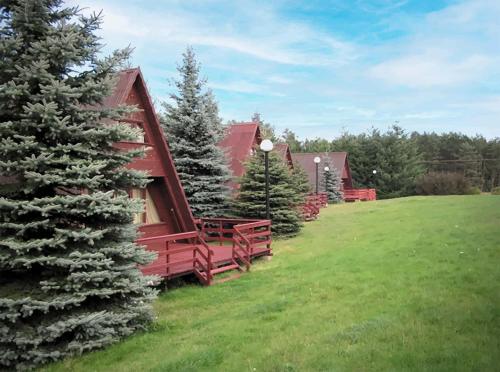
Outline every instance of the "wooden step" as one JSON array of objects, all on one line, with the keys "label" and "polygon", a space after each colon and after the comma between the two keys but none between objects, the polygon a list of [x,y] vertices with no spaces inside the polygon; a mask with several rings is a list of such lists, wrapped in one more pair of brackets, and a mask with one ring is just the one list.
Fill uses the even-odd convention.
[{"label": "wooden step", "polygon": [[223,278],[215,279],[213,282],[213,284],[220,284],[231,280],[240,278],[241,276],[241,274],[240,273],[236,273],[234,274]]},{"label": "wooden step", "polygon": [[213,275],[215,275],[224,272],[237,269],[239,268],[239,265],[235,264],[231,264],[229,265],[223,266],[212,270],[209,272]]}]

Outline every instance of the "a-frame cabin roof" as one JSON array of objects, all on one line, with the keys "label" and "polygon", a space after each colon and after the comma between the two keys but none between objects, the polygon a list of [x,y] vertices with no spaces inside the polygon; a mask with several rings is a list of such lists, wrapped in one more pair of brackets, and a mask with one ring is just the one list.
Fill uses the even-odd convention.
[{"label": "a-frame cabin roof", "polygon": [[293,169],[293,160],[290,149],[288,144],[284,143],[277,143],[275,146],[275,152],[279,154],[283,161],[283,163],[287,165],[290,169]]},{"label": "a-frame cabin roof", "polygon": [[158,202],[164,211],[165,220],[169,228],[169,232],[177,232],[194,231],[196,228],[192,214],[178,175],[165,137],[141,72],[139,68],[133,68],[122,71],[118,74],[117,81],[113,94],[105,99],[103,104],[108,107],[115,107],[121,105],[135,105],[141,110],[132,114],[129,119],[133,122],[142,125],[145,135],[144,143],[148,148],[146,157],[142,159],[136,159],[128,166],[134,169],[145,170],[153,177]]},{"label": "a-frame cabin roof", "polygon": [[314,188],[316,180],[316,165],[313,160],[316,156],[320,157],[321,161],[319,164],[319,172],[320,178],[323,173],[323,169],[327,163],[331,169],[333,167],[340,173],[343,182],[344,188],[352,188],[352,182],[351,171],[349,165],[347,152],[323,152],[319,153],[293,153],[292,156],[294,164],[300,164],[307,174],[310,183]]},{"label": "a-frame cabin roof", "polygon": [[261,138],[260,129],[258,123],[254,122],[243,122],[241,123],[231,124],[226,130],[225,136],[218,146],[223,149],[226,155],[233,177],[240,177],[245,173],[244,163],[252,153],[254,148],[260,144]]}]

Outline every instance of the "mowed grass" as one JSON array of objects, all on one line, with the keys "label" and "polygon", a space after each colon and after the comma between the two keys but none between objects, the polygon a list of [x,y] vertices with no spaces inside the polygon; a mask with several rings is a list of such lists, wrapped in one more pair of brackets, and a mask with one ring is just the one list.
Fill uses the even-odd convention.
[{"label": "mowed grass", "polygon": [[48,366],[48,371],[297,371],[450,370],[498,370],[500,366],[500,196],[416,197],[364,203],[335,205],[321,211],[321,219],[307,224],[299,237],[274,243],[275,255],[271,261],[262,261],[253,266],[253,271],[239,279],[211,287],[187,286],[162,294],[155,304],[158,319],[150,331],[136,335],[106,349]]}]

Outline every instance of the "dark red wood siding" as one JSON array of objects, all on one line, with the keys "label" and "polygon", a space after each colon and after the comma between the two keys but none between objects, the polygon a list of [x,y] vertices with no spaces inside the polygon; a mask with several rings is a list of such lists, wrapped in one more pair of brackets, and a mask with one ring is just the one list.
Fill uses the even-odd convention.
[{"label": "dark red wood siding", "polygon": [[143,143],[125,142],[118,143],[117,147],[125,149],[143,145],[146,149],[146,157],[136,159],[127,166],[130,168],[145,171],[150,175],[152,181],[147,187],[149,193],[155,204],[161,223],[145,224],[139,229],[148,237],[196,230],[196,226],[176,170],[165,138],[139,67],[123,71],[119,75],[114,94],[106,99],[104,105],[114,107],[122,104],[135,105],[139,110],[126,119],[128,123],[142,127],[145,137]]}]

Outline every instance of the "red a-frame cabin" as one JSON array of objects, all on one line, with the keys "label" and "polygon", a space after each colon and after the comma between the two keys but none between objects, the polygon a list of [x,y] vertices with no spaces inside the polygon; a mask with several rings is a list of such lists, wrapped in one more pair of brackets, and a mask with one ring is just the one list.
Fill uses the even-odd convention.
[{"label": "red a-frame cabin", "polygon": [[[143,235],[136,242],[159,254],[157,259],[151,264],[141,268],[144,274],[155,274],[167,279],[193,272],[203,284],[209,285],[213,283],[214,275],[226,271],[237,269],[241,271],[249,270],[253,257],[271,255],[271,241],[270,220],[203,219],[195,221],[186,198],[165,138],[139,67],[120,72],[114,94],[105,100],[104,105],[111,107],[125,104],[137,106],[139,110],[121,121],[140,128],[143,134],[137,141],[116,143],[116,147],[124,151],[143,146],[146,151],[145,157],[136,159],[127,166],[133,169],[148,171],[151,181],[145,189],[130,190],[131,197],[144,199],[145,211],[133,218],[140,225],[139,230]],[[215,241],[220,243],[216,246],[209,246],[206,241]]]},{"label": "red a-frame cabin", "polygon": [[239,187],[238,178],[244,175],[245,171],[244,162],[248,160],[248,157],[254,154],[262,140],[259,125],[257,122],[244,122],[240,123],[231,124],[226,130],[225,136],[218,146],[224,151],[229,162],[229,167],[232,173],[233,179],[230,183],[230,186],[236,191]]},{"label": "red a-frame cabin", "polygon": [[[218,146],[224,151],[229,162],[230,169],[234,178],[231,183],[232,189],[238,189],[239,185],[236,179],[244,175],[245,171],[244,163],[248,160],[249,156],[253,155],[258,148],[262,140],[259,123],[253,122],[244,122],[231,124],[226,130],[225,136]],[[279,143],[274,145],[274,150],[282,159],[285,165],[293,170],[293,159],[288,144],[283,143]]]}]

